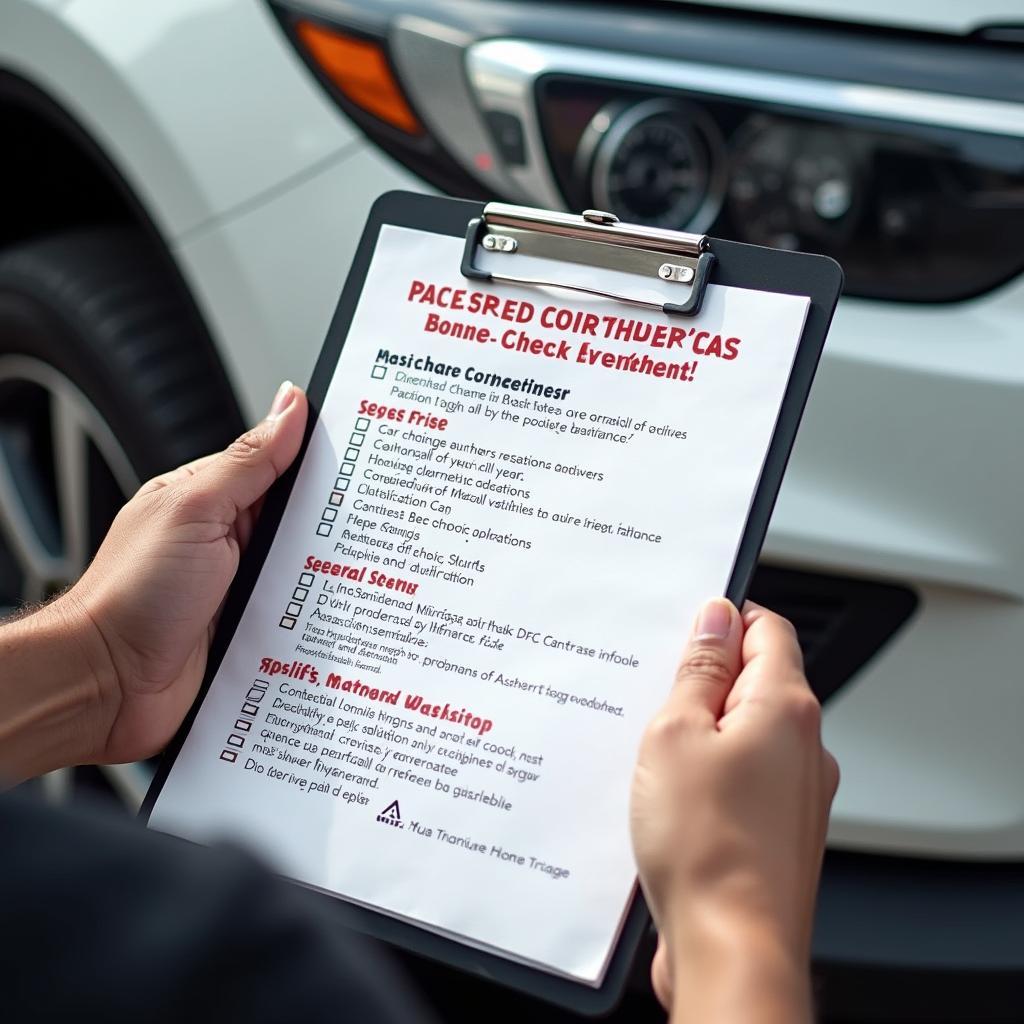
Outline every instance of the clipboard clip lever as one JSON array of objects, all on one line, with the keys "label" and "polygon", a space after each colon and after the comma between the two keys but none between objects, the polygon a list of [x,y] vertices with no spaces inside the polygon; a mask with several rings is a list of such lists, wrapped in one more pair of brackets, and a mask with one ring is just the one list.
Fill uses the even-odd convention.
[{"label": "clipboard clip lever", "polygon": [[[470,279],[540,287],[554,287],[612,299],[620,302],[676,316],[694,316],[700,312],[715,260],[707,236],[621,223],[614,214],[589,209],[578,215],[499,203],[487,203],[481,216],[469,220],[461,266],[462,275]],[[689,295],[677,302],[673,294],[660,301],[617,293],[573,282],[565,282],[478,268],[476,260],[478,246],[489,253],[511,257],[517,253],[656,278],[673,289],[677,286],[689,286]]]}]

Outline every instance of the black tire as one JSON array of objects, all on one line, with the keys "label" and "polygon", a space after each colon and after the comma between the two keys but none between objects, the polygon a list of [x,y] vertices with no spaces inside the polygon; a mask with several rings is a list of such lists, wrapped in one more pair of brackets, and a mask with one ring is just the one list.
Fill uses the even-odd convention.
[{"label": "black tire", "polygon": [[[223,371],[187,293],[167,259],[141,231],[126,227],[97,227],[24,242],[0,252],[0,614],[23,601],[41,598],[71,582],[93,555],[115,513],[138,481],[223,446],[241,431],[241,417]],[[86,768],[50,780],[65,800],[83,784],[93,791],[104,788],[128,805],[136,803],[146,775],[128,766],[98,771]],[[38,564],[59,564],[62,570],[41,586],[38,566],[29,571],[26,549],[45,552]],[[83,453],[73,488],[61,473],[64,451]],[[58,424],[79,423],[79,413],[90,429],[69,432]],[[61,421],[54,410],[60,405],[74,414]],[[57,436],[73,437],[63,449]],[[118,458],[104,460],[104,446]],[[62,500],[73,490],[77,500]]]},{"label": "black tire", "polygon": [[221,367],[191,305],[146,236],[138,229],[117,227],[87,229],[23,243],[0,252],[0,354],[21,353],[39,358],[67,375],[93,403],[120,440],[141,479],[219,447],[239,433],[242,421]]}]

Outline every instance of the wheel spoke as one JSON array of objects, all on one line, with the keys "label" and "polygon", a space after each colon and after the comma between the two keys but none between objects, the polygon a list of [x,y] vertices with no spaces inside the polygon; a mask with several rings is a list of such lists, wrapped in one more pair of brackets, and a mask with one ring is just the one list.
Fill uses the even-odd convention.
[{"label": "wheel spoke", "polygon": [[18,489],[16,475],[4,445],[0,442],[0,527],[8,541],[12,552],[22,570],[24,578],[22,599],[27,602],[43,600],[50,580],[62,579],[67,566],[64,560],[49,551],[33,525],[32,518]]},{"label": "wheel spoke", "polygon": [[108,782],[121,798],[123,803],[135,813],[140,808],[153,778],[153,772],[145,762],[99,766],[100,770]]},{"label": "wheel spoke", "polygon": [[72,795],[74,781],[73,768],[61,768],[41,776],[39,780],[45,801],[54,806],[61,806],[68,803]]},{"label": "wheel spoke", "polygon": [[64,559],[67,565],[65,578],[74,579],[83,571],[88,557],[87,534],[89,513],[87,456],[88,444],[77,402],[64,388],[57,388],[51,394],[51,417],[54,463]]}]

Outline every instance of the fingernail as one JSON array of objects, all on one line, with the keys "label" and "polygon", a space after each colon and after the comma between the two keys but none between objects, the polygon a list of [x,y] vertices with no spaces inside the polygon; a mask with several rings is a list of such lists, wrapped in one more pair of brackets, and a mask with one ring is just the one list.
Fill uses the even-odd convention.
[{"label": "fingernail", "polygon": [[732,620],[732,603],[720,597],[709,601],[703,606],[698,616],[695,631],[695,639],[702,640],[720,640],[726,638],[730,631]]},{"label": "fingernail", "polygon": [[280,386],[276,394],[269,412],[268,418],[273,419],[279,418],[290,406],[294,400],[295,390],[293,383],[290,381],[285,381]]}]

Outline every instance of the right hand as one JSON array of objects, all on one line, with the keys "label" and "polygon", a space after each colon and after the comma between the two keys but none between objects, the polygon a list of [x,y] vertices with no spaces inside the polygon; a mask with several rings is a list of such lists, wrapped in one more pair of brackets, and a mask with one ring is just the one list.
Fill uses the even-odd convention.
[{"label": "right hand", "polygon": [[703,608],[667,702],[645,732],[634,779],[631,806],[632,837],[642,886],[659,932],[659,947],[652,969],[655,992],[674,1019],[800,1020],[810,1018],[808,970],[813,913],[831,803],[838,785],[838,767],[821,742],[819,705],[807,682],[794,629],[784,618],[748,603],[742,617],[730,602],[718,599]]}]

